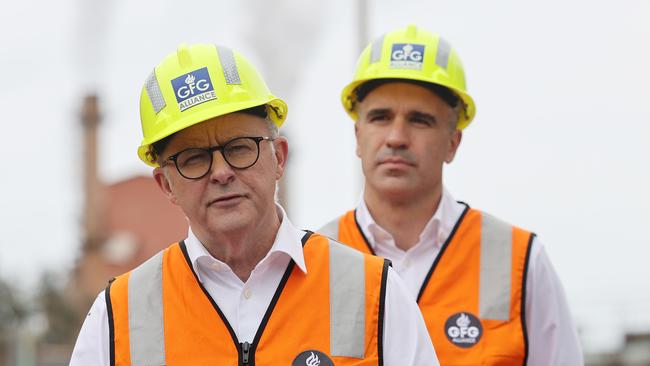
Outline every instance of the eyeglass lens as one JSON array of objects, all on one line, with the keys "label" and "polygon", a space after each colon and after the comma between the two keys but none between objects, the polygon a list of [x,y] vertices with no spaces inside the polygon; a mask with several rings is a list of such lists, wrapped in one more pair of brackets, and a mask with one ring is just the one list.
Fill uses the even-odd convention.
[{"label": "eyeglass lens", "polygon": [[213,147],[209,149],[199,148],[192,148],[184,150],[177,155],[175,161],[176,167],[183,176],[190,179],[197,179],[202,177],[209,172],[213,161],[213,154],[214,150],[220,150],[227,163],[234,168],[241,169],[247,168],[255,164],[259,156],[259,142],[262,138],[240,137],[229,141],[225,145]]}]

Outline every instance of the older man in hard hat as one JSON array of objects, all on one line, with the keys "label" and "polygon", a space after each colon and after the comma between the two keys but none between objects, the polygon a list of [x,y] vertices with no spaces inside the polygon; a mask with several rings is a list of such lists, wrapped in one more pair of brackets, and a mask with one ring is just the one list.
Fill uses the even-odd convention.
[{"label": "older man in hard hat", "polygon": [[366,255],[316,234],[296,229],[274,199],[276,183],[282,176],[287,163],[288,141],[277,133],[287,114],[287,104],[271,94],[260,75],[244,57],[230,49],[209,45],[180,46],[177,52],[167,56],[147,79],[141,95],[141,119],[144,138],[138,150],[139,157],[153,168],[153,176],[164,194],[184,211],[191,226],[186,240],[168,247],[135,269],[116,278],[96,300],[82,328],[72,358],[71,365],[343,365],[438,365],[422,316],[405,286],[383,259]]},{"label": "older man in hard hat", "polygon": [[458,55],[443,38],[413,26],[386,34],[366,47],[359,59],[354,79],[342,92],[343,107],[355,122],[354,129],[365,180],[363,195],[357,207],[331,222],[319,231],[362,251],[390,259],[418,302],[442,365],[579,365],[583,363],[577,335],[560,282],[540,242],[534,234],[455,200],[443,185],[443,165],[453,160],[461,140],[462,132],[475,116],[475,103],[466,91],[463,69]]}]

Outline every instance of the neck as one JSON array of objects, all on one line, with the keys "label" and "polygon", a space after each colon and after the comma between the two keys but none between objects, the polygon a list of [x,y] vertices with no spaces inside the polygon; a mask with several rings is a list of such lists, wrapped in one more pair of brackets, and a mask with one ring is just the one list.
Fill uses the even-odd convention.
[{"label": "neck", "polygon": [[255,267],[267,254],[273,245],[281,222],[279,215],[276,210],[270,210],[273,211],[262,220],[253,228],[248,227],[243,229],[224,233],[204,232],[195,234],[210,254],[215,258],[227,264],[238,277],[245,283],[248,279],[252,271]]},{"label": "neck", "polygon": [[442,194],[442,186],[438,187],[433,191],[429,191],[425,194],[415,197],[403,198],[405,197],[394,197],[389,194],[383,194],[372,189],[367,184],[364,191],[364,199],[369,211],[376,223],[391,234],[395,241],[397,247],[405,251],[411,248],[419,241],[419,237],[424,228],[438,208]]}]

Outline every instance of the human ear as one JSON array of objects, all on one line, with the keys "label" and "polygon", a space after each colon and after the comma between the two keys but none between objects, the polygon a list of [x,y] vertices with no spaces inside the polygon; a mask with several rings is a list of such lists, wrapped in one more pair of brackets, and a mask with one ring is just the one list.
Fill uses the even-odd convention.
[{"label": "human ear", "polygon": [[163,168],[157,166],[153,171],[153,176],[158,186],[168,199],[173,204],[177,205],[177,199],[173,191],[173,188],[170,180]]},{"label": "human ear", "polygon": [[452,162],[454,158],[462,139],[462,131],[461,131],[457,129],[452,132],[452,133],[450,137],[450,144],[445,161],[448,164]]},{"label": "human ear", "polygon": [[355,135],[356,146],[355,151],[357,156],[360,157],[361,157],[360,153],[359,140],[359,127],[358,123],[360,122],[356,122],[354,125]]},{"label": "human ear", "polygon": [[283,175],[286,167],[288,156],[288,140],[284,137],[280,136],[273,141],[274,147],[275,156],[277,163],[276,176],[276,180],[279,180]]}]

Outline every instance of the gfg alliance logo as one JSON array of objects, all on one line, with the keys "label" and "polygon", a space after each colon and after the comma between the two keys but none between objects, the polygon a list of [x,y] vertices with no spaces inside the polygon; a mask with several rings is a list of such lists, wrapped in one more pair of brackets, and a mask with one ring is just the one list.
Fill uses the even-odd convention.
[{"label": "gfg alliance logo", "polygon": [[204,67],[176,78],[171,81],[173,88],[179,106],[180,112],[202,103],[216,98],[216,94],[214,91],[209,75],[207,67]]},{"label": "gfg alliance logo", "polygon": [[482,335],[482,326],[478,318],[476,318],[472,313],[456,313],[448,318],[445,324],[445,333],[450,342],[459,347],[464,348],[472,347],[478,343]]},{"label": "gfg alliance logo", "polygon": [[415,69],[419,70],[422,68],[425,46],[416,44],[393,44],[391,50],[390,67],[394,68]]},{"label": "gfg alliance logo", "polygon": [[292,362],[292,366],[334,366],[334,364],[330,358],[322,352],[315,350],[308,350],[300,353]]}]

